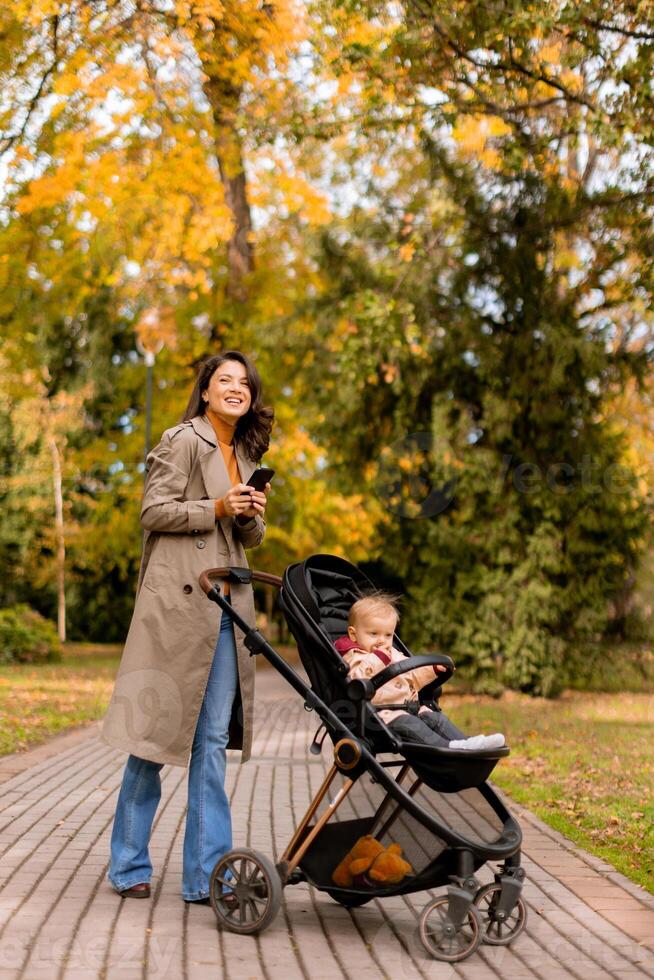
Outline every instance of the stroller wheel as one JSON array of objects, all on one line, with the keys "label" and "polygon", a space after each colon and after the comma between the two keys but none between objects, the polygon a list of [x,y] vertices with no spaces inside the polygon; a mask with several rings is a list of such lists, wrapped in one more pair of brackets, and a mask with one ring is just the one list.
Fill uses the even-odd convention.
[{"label": "stroller wheel", "polygon": [[210,902],[219,923],[231,931],[243,934],[249,934],[262,931],[272,922],[281,905],[282,887],[278,873],[272,861],[264,855],[248,848],[237,848],[229,851],[219,860],[213,870],[210,881]]},{"label": "stroller wheel", "polygon": [[427,951],[436,959],[448,962],[457,962],[466,958],[474,952],[480,944],[483,932],[482,920],[479,911],[474,905],[470,905],[464,920],[458,928],[449,917],[449,897],[444,895],[430,903],[425,907],[420,917],[419,926],[420,938]]},{"label": "stroller wheel", "polygon": [[510,944],[524,929],[527,921],[527,908],[522,898],[518,898],[516,905],[508,916],[497,915],[496,908],[501,892],[501,883],[491,883],[479,889],[475,897],[474,903],[480,911],[485,931],[482,940],[485,944],[501,946]]}]

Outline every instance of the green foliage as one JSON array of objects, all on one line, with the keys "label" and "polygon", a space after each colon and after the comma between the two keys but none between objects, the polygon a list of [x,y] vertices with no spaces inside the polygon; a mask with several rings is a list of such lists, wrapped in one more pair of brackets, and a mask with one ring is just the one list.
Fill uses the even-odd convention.
[{"label": "green foliage", "polygon": [[633,587],[627,594],[627,608],[624,612],[622,620],[618,620],[622,635],[629,640],[654,644],[654,544],[650,538],[644,556],[637,569]]},{"label": "green foliage", "polygon": [[[410,222],[414,250],[408,263],[378,243],[401,239],[407,219],[393,219],[390,200],[380,200],[388,211],[375,219],[363,214],[348,224],[346,245],[342,227],[325,234],[318,253],[331,287],[317,314],[326,355],[311,360],[307,382],[324,411],[321,440],[336,447],[342,478],[360,486],[363,473],[379,494],[379,463],[388,451],[395,455],[400,498],[380,487],[389,513],[383,528],[383,558],[391,571],[404,577],[410,602],[404,632],[417,649],[439,642],[483,691],[496,691],[501,683],[532,694],[554,696],[574,675],[588,647],[610,628],[612,604],[628,585],[643,550],[650,512],[645,494],[625,460],[625,443],[602,415],[604,402],[629,376],[640,377],[647,363],[647,352],[618,349],[609,340],[616,323],[607,316],[590,324],[578,314],[579,282],[572,291],[556,272],[558,200],[544,181],[526,180],[522,189],[498,178],[491,198],[470,167],[447,158],[427,142],[424,161],[413,162],[413,183],[392,206],[398,213],[421,215]],[[430,488],[442,487],[452,478],[457,482],[450,506],[421,520],[419,504]],[[428,433],[427,452],[416,453],[407,437],[419,431]],[[429,200],[448,200],[446,212],[427,207]],[[584,206],[578,212],[580,232]]]},{"label": "green foliage", "polygon": [[0,609],[0,664],[19,663],[46,663],[60,660],[62,651],[54,624],[25,604],[20,604],[10,608]]},{"label": "green foliage", "polygon": [[577,666],[574,677],[570,679],[569,686],[579,691],[654,693],[654,655],[651,639],[647,643],[630,642],[618,644],[613,636],[598,644],[590,645],[584,658]]}]

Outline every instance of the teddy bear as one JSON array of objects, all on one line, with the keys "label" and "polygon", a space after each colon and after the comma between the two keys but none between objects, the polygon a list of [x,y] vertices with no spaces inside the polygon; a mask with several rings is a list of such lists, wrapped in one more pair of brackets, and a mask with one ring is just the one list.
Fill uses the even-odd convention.
[{"label": "teddy bear", "polygon": [[402,858],[402,847],[398,844],[392,844],[387,847],[371,836],[364,836],[359,839],[333,872],[332,879],[335,884],[344,888],[366,886],[376,883],[389,885],[399,884],[406,875],[413,872],[412,865]]}]

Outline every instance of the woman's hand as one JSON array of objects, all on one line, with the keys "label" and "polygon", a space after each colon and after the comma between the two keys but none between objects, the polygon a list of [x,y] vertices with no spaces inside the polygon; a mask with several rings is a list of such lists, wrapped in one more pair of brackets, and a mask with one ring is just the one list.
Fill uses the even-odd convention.
[{"label": "woman's hand", "polygon": [[241,512],[242,516],[249,517],[254,517],[258,514],[263,515],[267,504],[267,497],[271,489],[271,483],[266,483],[263,491],[257,491],[250,487],[247,488],[250,498],[251,505]]},{"label": "woman's hand", "polygon": [[226,516],[235,517],[254,517],[258,514],[264,514],[267,501],[267,496],[271,488],[270,482],[266,484],[264,492],[258,491],[242,483],[237,483],[228,491],[222,499]]}]

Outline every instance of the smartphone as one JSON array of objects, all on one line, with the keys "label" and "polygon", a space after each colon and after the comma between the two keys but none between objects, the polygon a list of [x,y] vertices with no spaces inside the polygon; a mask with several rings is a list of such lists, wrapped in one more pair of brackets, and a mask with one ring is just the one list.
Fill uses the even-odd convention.
[{"label": "smartphone", "polygon": [[263,492],[265,485],[271,481],[276,471],[270,467],[262,466],[253,471],[246,485],[254,488],[255,490]]}]

